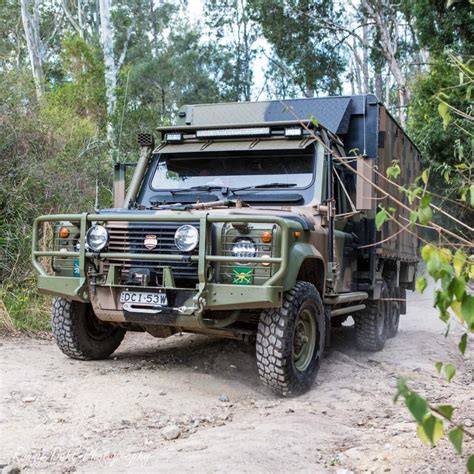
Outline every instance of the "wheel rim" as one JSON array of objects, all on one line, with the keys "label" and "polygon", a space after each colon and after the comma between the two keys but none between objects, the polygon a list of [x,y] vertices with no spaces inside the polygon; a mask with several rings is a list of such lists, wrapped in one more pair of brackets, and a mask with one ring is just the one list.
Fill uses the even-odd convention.
[{"label": "wheel rim", "polygon": [[317,328],[316,320],[310,309],[307,308],[300,312],[296,321],[293,340],[293,361],[296,369],[301,372],[305,371],[308,367],[313,359],[316,345],[318,331]]},{"label": "wheel rim", "polygon": [[115,327],[107,323],[103,322],[96,317],[91,308],[86,310],[85,324],[85,328],[87,333],[90,338],[98,341],[102,341],[110,337],[115,329]]}]

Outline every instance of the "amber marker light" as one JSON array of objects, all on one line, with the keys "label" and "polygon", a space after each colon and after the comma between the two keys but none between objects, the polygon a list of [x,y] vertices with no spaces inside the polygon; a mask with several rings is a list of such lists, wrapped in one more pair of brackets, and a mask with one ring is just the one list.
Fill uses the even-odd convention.
[{"label": "amber marker light", "polygon": [[66,227],[61,227],[59,231],[59,237],[63,239],[67,239],[69,237],[70,233],[69,229]]},{"label": "amber marker light", "polygon": [[262,241],[262,242],[267,243],[271,243],[272,239],[272,233],[268,231],[264,231],[266,232],[263,232],[261,237]]},{"label": "amber marker light", "polygon": [[299,238],[301,236],[301,232],[299,231],[295,231],[293,234],[295,238]]}]

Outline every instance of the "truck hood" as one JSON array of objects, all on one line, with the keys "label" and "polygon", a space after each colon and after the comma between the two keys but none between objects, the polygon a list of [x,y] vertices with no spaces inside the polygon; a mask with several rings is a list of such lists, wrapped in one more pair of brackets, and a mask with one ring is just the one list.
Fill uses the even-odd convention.
[{"label": "truck hood", "polygon": [[132,210],[122,208],[101,209],[97,214],[124,214],[124,220],[126,220],[126,215],[150,215],[154,214],[165,215],[169,215],[171,221],[175,215],[194,215],[198,219],[206,214],[217,215],[244,215],[273,216],[297,222],[302,226],[304,230],[314,230],[314,225],[313,220],[303,213],[299,213],[292,211],[285,211],[280,209],[236,208],[220,208],[201,210],[191,210],[187,211],[166,209],[160,210]]}]

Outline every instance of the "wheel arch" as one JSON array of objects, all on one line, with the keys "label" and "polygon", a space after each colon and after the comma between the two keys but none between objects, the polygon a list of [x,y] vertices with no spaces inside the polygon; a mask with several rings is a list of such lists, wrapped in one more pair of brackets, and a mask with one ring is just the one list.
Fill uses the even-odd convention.
[{"label": "wheel arch", "polygon": [[317,288],[322,298],[324,294],[326,278],[326,268],[321,253],[313,246],[306,243],[298,243],[293,246],[289,254],[289,262],[288,271],[285,277],[283,286],[285,291],[287,291],[294,287],[298,280],[305,281],[313,284]]}]

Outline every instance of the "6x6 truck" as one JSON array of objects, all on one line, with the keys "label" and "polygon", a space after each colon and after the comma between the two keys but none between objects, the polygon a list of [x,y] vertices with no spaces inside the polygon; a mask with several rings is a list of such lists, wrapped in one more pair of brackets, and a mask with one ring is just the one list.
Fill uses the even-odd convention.
[{"label": "6x6 truck", "polygon": [[[257,368],[262,381],[282,396],[299,394],[310,388],[318,371],[325,347],[330,343],[330,328],[341,325],[349,315],[354,319],[356,344],[363,350],[378,351],[397,333],[400,314],[406,312],[405,291],[414,287],[418,246],[415,236],[401,231],[389,220],[377,231],[374,220],[378,208],[392,206],[385,193],[399,193],[392,184],[381,178],[394,159],[400,161],[400,184],[409,184],[419,173],[419,151],[374,95],[186,106],[179,111],[177,125],[159,128],[162,138],[156,147],[152,134],[140,134],[141,153],[128,188],[125,184],[126,164],[115,165],[114,208],[90,213],[42,216],[36,219],[33,230],[33,264],[37,272],[39,292],[53,295],[52,329],[59,348],[70,357],[83,360],[106,358],[117,349],[127,331],[145,331],[157,337],[166,337],[180,331],[256,341]],[[44,223],[55,229],[50,243],[45,247]]]}]

